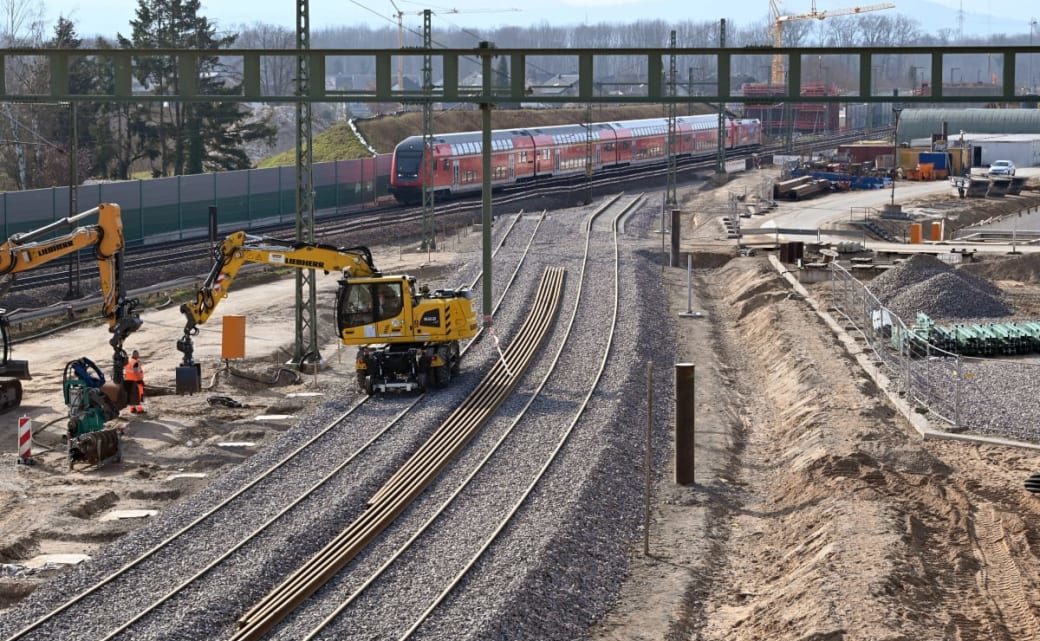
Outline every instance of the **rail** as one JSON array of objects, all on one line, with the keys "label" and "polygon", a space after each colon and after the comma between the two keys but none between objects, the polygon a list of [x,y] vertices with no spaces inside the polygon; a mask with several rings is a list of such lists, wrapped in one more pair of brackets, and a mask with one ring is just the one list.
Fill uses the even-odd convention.
[{"label": "rail", "polygon": [[[73,608],[141,565],[249,492],[326,436],[335,439],[339,428],[372,397],[364,397],[280,460],[263,471],[252,480],[188,523],[103,579],[73,596],[60,605],[21,628],[4,641],[16,641]],[[259,527],[215,561],[194,574],[175,589],[163,595],[144,610],[131,617],[104,639],[110,639],[120,634],[191,584],[204,576],[238,549],[255,538],[316,490],[342,471],[361,454],[391,430],[425,395],[420,395],[411,401],[359,448],[345,458],[343,462],[297,499]],[[523,215],[522,211],[515,216],[511,224],[502,235],[494,250],[495,255],[503,247]],[[509,280],[493,309],[495,313],[499,309],[513,281]],[[482,331],[464,347],[464,353],[481,337]],[[527,245],[528,250],[538,230],[542,216]],[[475,286],[483,274],[478,274],[470,284],[471,288]],[[517,262],[521,263],[528,257],[526,249]]]}]

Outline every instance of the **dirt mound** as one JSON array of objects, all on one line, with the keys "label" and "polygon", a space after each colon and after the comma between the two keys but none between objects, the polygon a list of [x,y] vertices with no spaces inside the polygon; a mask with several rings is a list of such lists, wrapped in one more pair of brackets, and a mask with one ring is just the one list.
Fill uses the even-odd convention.
[{"label": "dirt mound", "polygon": [[908,287],[886,302],[888,307],[906,322],[912,322],[917,313],[923,313],[933,318],[985,318],[1007,316],[1013,311],[1000,299],[971,286],[957,274],[951,271],[937,274],[923,281]]},{"label": "dirt mound", "polygon": [[1040,254],[1027,254],[1016,257],[970,264],[962,267],[958,271],[980,278],[988,279],[993,281],[1002,280],[1010,280],[1028,283],[1040,283]]}]

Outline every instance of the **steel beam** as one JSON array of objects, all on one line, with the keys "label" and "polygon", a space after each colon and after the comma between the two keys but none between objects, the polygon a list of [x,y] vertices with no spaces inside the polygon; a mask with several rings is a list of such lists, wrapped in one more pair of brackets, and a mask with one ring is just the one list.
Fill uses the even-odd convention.
[{"label": "steel beam", "polygon": [[[734,56],[771,56],[777,53],[790,59],[785,94],[769,97],[770,102],[839,103],[850,101],[880,103],[890,102],[890,96],[870,96],[874,71],[868,61],[883,56],[921,56],[930,59],[932,96],[901,96],[906,104],[1020,102],[1024,98],[1015,94],[1014,75],[1017,55],[1040,54],[1040,45],[987,45],[943,47],[893,47],[675,48],[594,48],[496,49],[496,55],[510,56],[515,77],[508,87],[459,91],[459,58],[481,57],[480,49],[449,49],[417,48],[411,52],[443,61],[444,84],[433,92],[435,101],[481,104],[538,102],[549,104],[563,104],[576,102],[644,104],[721,102],[762,103],[763,97],[730,96],[730,72]],[[419,92],[392,88],[391,59],[399,50],[343,49],[309,49],[302,53],[284,50],[222,49],[219,55],[242,60],[243,89],[234,95],[210,94],[199,91],[198,70],[199,50],[171,48],[141,49],[77,49],[75,55],[112,62],[115,78],[113,93],[70,95],[67,79],[73,58],[66,49],[0,48],[0,59],[27,56],[46,59],[47,64],[39,66],[46,79],[42,93],[16,93],[0,81],[0,102],[52,102],[57,101],[142,103],[176,101],[219,102],[265,101],[271,103],[292,103],[313,101],[370,103],[406,100]],[[304,60],[312,78],[320,77],[330,57],[349,57],[367,59],[376,76],[375,89],[326,90],[323,82],[310,83],[306,92],[281,92],[260,96],[259,73],[261,57],[293,55]],[[942,96],[943,56],[954,54],[1003,56],[1003,80],[994,95]],[[858,96],[797,96],[802,80],[799,62],[802,56],[859,56]],[[648,59],[647,93],[629,96],[594,96],[593,60],[596,55],[629,56]],[[664,55],[699,56],[715,59],[719,86],[714,96],[671,95],[660,72]],[[531,95],[520,72],[531,55],[544,59],[578,60],[577,95]],[[138,58],[173,56],[180,70],[197,69],[170,89],[173,93],[134,93],[131,80]]]}]

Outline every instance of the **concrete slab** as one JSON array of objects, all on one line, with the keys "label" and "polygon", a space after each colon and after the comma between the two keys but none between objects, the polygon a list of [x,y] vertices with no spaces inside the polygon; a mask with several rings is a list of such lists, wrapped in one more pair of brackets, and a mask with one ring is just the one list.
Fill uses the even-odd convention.
[{"label": "concrete slab", "polygon": [[128,509],[124,510],[113,510],[101,516],[99,521],[109,521],[133,519],[149,518],[158,514],[158,510],[150,509]]},{"label": "concrete slab", "polygon": [[285,421],[294,419],[294,415],[282,414],[273,414],[271,415],[260,415],[256,416],[253,420],[260,421]]},{"label": "concrete slab", "polygon": [[215,444],[219,447],[230,448],[248,448],[257,446],[255,442],[244,442],[219,442]]},{"label": "concrete slab", "polygon": [[209,475],[207,473],[197,472],[192,472],[188,473],[178,473],[170,476],[165,480],[170,481],[186,478],[189,479],[200,479],[205,478]]},{"label": "concrete slab", "polygon": [[56,553],[54,554],[42,554],[34,557],[20,564],[25,567],[35,569],[40,568],[46,565],[59,565],[74,566],[91,559],[90,555],[79,553]]}]

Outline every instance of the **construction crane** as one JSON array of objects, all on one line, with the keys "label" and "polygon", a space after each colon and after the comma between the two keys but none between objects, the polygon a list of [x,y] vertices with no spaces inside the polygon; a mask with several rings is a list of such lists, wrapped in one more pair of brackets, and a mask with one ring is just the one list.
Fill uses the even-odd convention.
[{"label": "construction crane", "polygon": [[[783,47],[783,27],[784,23],[812,19],[823,20],[830,17],[853,15],[869,12],[895,8],[895,4],[888,2],[884,3],[830,10],[817,10],[816,1],[812,0],[810,12],[801,14],[783,15],[781,11],[781,0],[770,0],[771,17],[773,24],[772,32],[773,38],[773,47],[778,48]],[[771,85],[784,85],[785,76],[783,55],[775,54],[772,60],[771,73]]]},{"label": "construction crane", "polygon": [[[457,14],[495,13],[512,12],[519,12],[521,9],[513,8],[462,10],[454,8],[440,8],[431,6],[433,13],[438,15]],[[403,20],[405,15],[410,14],[422,15],[423,11],[409,12],[403,11],[394,0],[389,0],[394,9],[394,17],[396,20],[398,28],[398,41],[399,49],[404,49],[404,27]],[[400,91],[404,91],[404,57],[402,54],[398,59],[397,83]],[[404,3],[408,0],[400,0]]]}]

